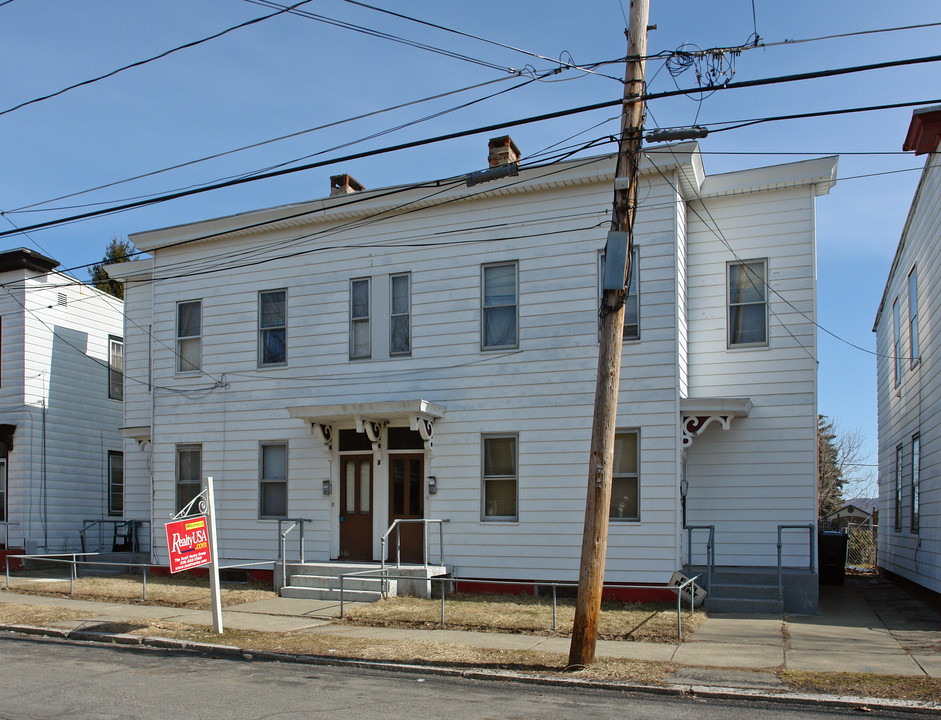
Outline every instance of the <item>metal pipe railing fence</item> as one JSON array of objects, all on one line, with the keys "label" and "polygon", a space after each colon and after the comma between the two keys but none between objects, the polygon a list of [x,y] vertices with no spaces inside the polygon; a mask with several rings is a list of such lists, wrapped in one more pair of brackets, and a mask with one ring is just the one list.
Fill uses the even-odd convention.
[{"label": "metal pipe railing fence", "polygon": [[[282,584],[287,584],[286,569],[287,564],[286,553],[286,538],[295,528],[299,527],[299,560],[300,564],[304,564],[305,560],[304,549],[304,531],[305,523],[311,523],[312,519],[302,518],[286,518],[278,520],[279,543],[278,550],[279,551],[278,560],[281,565],[281,580]],[[291,523],[286,530],[282,530],[284,523]]]},{"label": "metal pipe railing fence", "polygon": [[384,570],[386,562],[386,547],[389,536],[395,529],[396,533],[396,567],[401,567],[401,532],[400,527],[405,524],[422,523],[423,549],[424,567],[428,567],[429,550],[428,533],[428,524],[433,523],[438,524],[439,532],[439,565],[444,565],[443,524],[449,522],[449,519],[406,518],[397,518],[389,527],[381,539],[381,565]]},{"label": "metal pipe railing fence", "polygon": [[815,567],[814,559],[816,555],[816,529],[813,523],[807,524],[798,524],[790,525],[786,524],[778,525],[777,532],[777,570],[778,592],[778,600],[783,601],[783,595],[782,532],[785,530],[809,530],[809,561],[808,566],[809,572],[813,575]]},{"label": "metal pipe railing fence", "polygon": [[0,526],[2,526],[4,534],[4,550],[10,550],[9,535],[9,531],[10,527],[19,527],[18,523],[13,522],[9,521],[0,521]]},{"label": "metal pipe railing fence", "polygon": [[[340,599],[339,618],[343,618],[345,613],[344,578],[365,577],[378,574],[382,581],[382,591],[385,596],[388,580],[422,580],[433,584],[437,582],[441,584],[440,605],[440,625],[446,624],[446,610],[445,603],[447,582],[453,584],[463,582],[473,583],[485,582],[489,585],[520,585],[520,581],[488,580],[443,576],[423,578],[412,575],[394,575],[384,568],[347,573],[340,575]],[[684,592],[688,592],[690,601],[689,610],[691,618],[695,613],[695,583],[701,576],[697,575],[676,586],[664,585],[606,584],[604,589],[661,590],[670,590],[676,592],[677,639],[682,641],[682,602]],[[555,582],[525,582],[535,588],[542,587],[551,588],[552,604],[552,629],[556,630],[558,626],[558,618],[557,588],[562,587],[578,588],[578,583]],[[431,596],[435,596],[432,588]]]},{"label": "metal pipe railing fence", "polygon": [[706,572],[706,577],[705,588],[707,592],[711,591],[711,579],[713,566],[715,565],[715,525],[687,525],[683,527],[687,532],[687,561],[690,566],[693,566],[692,539],[694,531],[708,531],[705,560]]},{"label": "metal pipe railing fence", "polygon": [[[130,552],[140,552],[139,532],[145,526],[150,527],[150,520],[99,519],[95,520],[84,520],[79,534],[82,552],[100,552],[105,545],[105,527],[110,527],[112,551],[114,548],[114,544],[119,536],[125,538],[130,544]],[[96,550],[92,551],[88,548],[89,533],[97,528],[97,535]],[[149,529],[147,534],[149,538]]]}]

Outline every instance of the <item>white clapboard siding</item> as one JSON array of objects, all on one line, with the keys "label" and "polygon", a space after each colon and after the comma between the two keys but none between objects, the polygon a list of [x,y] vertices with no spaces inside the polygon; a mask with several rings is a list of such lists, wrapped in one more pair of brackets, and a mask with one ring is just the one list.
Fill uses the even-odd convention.
[{"label": "white clapboard siding", "polygon": [[[937,320],[941,315],[941,255],[941,161],[938,154],[930,154],[928,159],[901,238],[876,325],[879,438],[879,506],[878,559],[880,566],[941,593],[941,366],[936,362],[941,346]],[[912,497],[913,437],[920,434],[920,516],[917,531],[912,528]],[[913,367],[908,286],[909,275],[916,268],[919,360]],[[893,305],[898,302],[900,325],[901,383],[895,387]],[[902,446],[902,481],[901,528],[896,529],[896,446]]]},{"label": "white clapboard siding", "polygon": [[[153,266],[129,263],[127,278],[156,276],[157,282],[128,283],[128,354],[151,354],[128,361],[128,370],[141,376],[152,367],[153,391],[129,388],[125,426],[150,427],[150,445],[128,441],[129,502],[153,498],[152,517],[161,521],[174,511],[176,446],[200,443],[204,473],[216,481],[221,554],[226,562],[271,561],[278,552],[277,522],[259,518],[259,443],[277,441],[289,443],[288,516],[312,519],[306,530],[306,557],[320,561],[337,557],[339,463],[286,407],[423,399],[446,408],[435,424],[434,451],[423,472],[437,477],[438,494],[425,496],[425,517],[447,519],[444,560],[462,577],[574,580],[578,574],[598,352],[598,254],[604,247],[610,218],[612,158],[604,158],[521,171],[521,178],[476,189],[452,188],[426,201],[427,189],[405,190],[391,199],[366,196],[362,204],[323,213],[316,202],[132,237],[144,250],[218,232],[223,236],[154,250]],[[646,172],[634,234],[639,266],[640,339],[624,342],[617,427],[640,432],[640,522],[611,522],[606,577],[611,582],[666,582],[683,561],[678,477],[681,471],[679,399],[688,395],[738,395],[741,387],[725,376],[724,266],[719,245],[687,209],[696,162],[685,145],[686,171]],[[767,353],[774,363],[762,370],[760,360],[739,363],[738,376],[769,400],[798,407],[755,414],[743,429],[750,454],[772,429],[790,440],[793,462],[779,471],[799,476],[762,480],[764,510],[785,503],[788,520],[814,502],[804,478],[816,455],[800,432],[815,416],[815,384],[802,359],[785,346]],[[709,209],[730,222],[730,234],[781,261],[770,264],[784,290],[813,314],[812,188],[755,193],[709,200]],[[349,290],[351,278],[372,277],[371,321],[374,344],[388,322],[388,275],[410,272],[411,355],[389,358],[388,348],[375,343],[371,359],[349,360]],[[518,519],[510,523],[481,520],[481,437],[492,432],[518,435]],[[481,350],[481,277],[483,264],[515,262],[518,281],[518,348]],[[258,368],[258,293],[275,288],[287,292],[287,362],[285,367]],[[202,371],[184,376],[175,372],[175,316],[177,302],[202,302]],[[699,466],[731,478],[754,475],[753,464],[727,473],[739,456],[703,454]],[[374,545],[385,526],[387,490],[376,488]],[[312,214],[251,231],[224,232],[259,221],[305,211]],[[730,534],[751,544],[750,524],[733,511]],[[166,563],[166,546],[156,532],[153,558]],[[408,203],[444,202],[412,213]],[[247,268],[230,265],[248,257],[257,262]],[[332,495],[322,493],[324,480],[333,482]],[[289,555],[295,552],[296,535],[288,539]],[[432,558],[436,556],[437,533],[432,531]],[[801,328],[812,348],[815,334]],[[379,222],[369,216],[386,208]],[[706,447],[713,433],[696,441]],[[724,441],[742,442],[733,432]]]}]

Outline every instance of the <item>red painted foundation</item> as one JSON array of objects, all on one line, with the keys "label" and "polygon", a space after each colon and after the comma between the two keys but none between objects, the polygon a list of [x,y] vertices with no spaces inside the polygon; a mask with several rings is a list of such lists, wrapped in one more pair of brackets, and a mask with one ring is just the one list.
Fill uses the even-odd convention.
[{"label": "red painted foundation", "polygon": [[[477,593],[516,594],[550,596],[552,591],[550,586],[523,581],[519,583],[505,584],[483,579],[479,580],[460,580],[455,583],[455,592]],[[667,587],[659,588],[641,588],[629,587],[603,587],[602,600],[627,603],[670,602],[676,600],[676,593]],[[576,587],[565,586],[557,589],[558,597],[574,597],[576,593]]]}]

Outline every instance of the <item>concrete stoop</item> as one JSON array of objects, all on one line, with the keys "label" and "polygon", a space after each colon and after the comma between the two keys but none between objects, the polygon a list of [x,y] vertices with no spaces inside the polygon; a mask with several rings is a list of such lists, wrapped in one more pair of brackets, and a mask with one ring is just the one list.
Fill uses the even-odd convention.
[{"label": "concrete stoop", "polygon": [[[398,567],[386,565],[386,578],[380,575],[381,565],[377,563],[356,563],[329,562],[323,563],[288,564],[285,569],[287,580],[280,588],[279,593],[282,597],[293,598],[340,601],[341,576],[373,570],[373,574],[342,577],[343,601],[356,602],[374,602],[383,597],[394,597],[400,594],[431,598],[433,584],[428,578],[449,574],[446,566],[405,565]],[[280,576],[280,566],[275,574]]]},{"label": "concrete stoop", "polygon": [[[783,599],[778,600],[778,581],[776,568],[760,567],[714,566],[711,575],[711,586],[705,602],[706,610],[719,613],[754,614],[781,614],[785,612],[801,614],[816,614],[818,598],[817,575],[801,569],[787,568],[782,571]],[[701,566],[685,566],[683,572],[686,576],[701,575],[700,585],[705,585],[706,570]]]}]

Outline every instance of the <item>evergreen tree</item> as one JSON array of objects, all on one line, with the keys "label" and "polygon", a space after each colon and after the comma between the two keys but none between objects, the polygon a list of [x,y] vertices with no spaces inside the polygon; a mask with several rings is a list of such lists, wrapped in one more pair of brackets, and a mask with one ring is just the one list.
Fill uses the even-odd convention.
[{"label": "evergreen tree", "polygon": [[839,508],[843,501],[843,486],[845,481],[840,461],[836,430],[832,421],[823,415],[818,415],[818,513],[820,517],[824,517]]},{"label": "evergreen tree", "polygon": [[109,278],[104,269],[105,265],[129,261],[135,250],[132,243],[128,240],[123,240],[115,236],[111,240],[106,247],[105,254],[101,262],[94,264],[89,271],[91,282],[96,288],[123,300],[124,296],[124,288],[123,283]]}]

